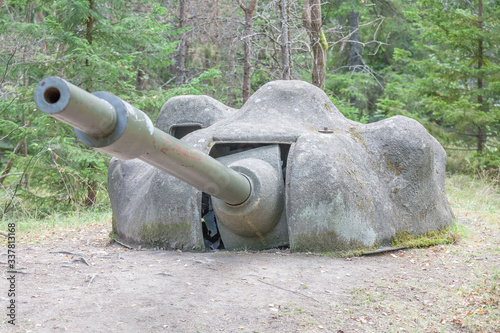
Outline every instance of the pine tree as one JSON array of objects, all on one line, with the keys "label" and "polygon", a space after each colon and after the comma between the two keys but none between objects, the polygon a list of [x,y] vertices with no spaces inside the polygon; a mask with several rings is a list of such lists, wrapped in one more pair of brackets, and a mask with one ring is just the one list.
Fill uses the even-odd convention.
[{"label": "pine tree", "polygon": [[[162,21],[166,9],[151,1],[142,1],[148,10],[136,11],[137,3],[112,0],[78,0],[36,1],[18,0],[6,1],[0,9],[0,63],[3,70],[0,79],[0,135],[2,145],[8,149],[4,157],[0,156],[2,180],[5,189],[3,201],[9,201],[13,193],[17,193],[15,204],[24,205],[24,211],[40,211],[85,204],[92,205],[105,182],[108,157],[88,148],[78,144],[71,128],[55,121],[36,110],[33,97],[33,91],[39,81],[48,76],[59,76],[89,91],[103,90],[112,92],[128,100],[138,99],[147,92],[135,90],[138,70],[151,76],[151,85],[161,83],[158,77],[153,75],[154,69],[168,64],[170,55],[175,49],[176,42],[168,41],[175,34],[171,26]],[[158,89],[150,94],[158,94]],[[29,174],[30,178],[21,177]]]},{"label": "pine tree", "polygon": [[426,0],[421,2],[424,7],[420,15],[422,36],[420,47],[426,50],[428,57],[416,62],[413,66],[419,66],[426,75],[421,81],[420,92],[426,100],[428,108],[432,113],[430,118],[449,132],[456,145],[471,145],[471,139],[475,140],[475,149],[479,156],[489,155],[485,166],[500,165],[498,138],[500,131],[500,62],[498,56],[500,52],[500,12],[494,1],[478,0],[474,2],[464,1],[445,3],[434,0]]}]

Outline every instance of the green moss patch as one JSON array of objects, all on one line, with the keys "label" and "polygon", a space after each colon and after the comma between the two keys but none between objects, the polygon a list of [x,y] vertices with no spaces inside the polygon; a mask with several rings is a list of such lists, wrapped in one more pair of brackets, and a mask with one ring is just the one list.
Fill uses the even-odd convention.
[{"label": "green moss patch", "polygon": [[396,174],[394,175],[400,175],[402,171],[399,165],[394,165],[388,158],[386,164],[388,169],[389,169]]},{"label": "green moss patch", "polygon": [[320,233],[312,232],[308,234],[302,234],[295,237],[294,238],[291,245],[291,252],[313,252],[327,256],[340,257],[347,257],[358,256],[364,253],[378,248],[380,244],[376,244],[372,247],[368,247],[357,241],[348,241],[340,237],[334,232],[328,232]]},{"label": "green moss patch", "polygon": [[111,234],[115,234],[116,236],[117,232],[117,225],[116,216],[114,212],[112,212],[112,228],[110,235],[111,239],[112,238],[114,237],[111,237]]},{"label": "green moss patch", "polygon": [[192,235],[191,225],[185,222],[168,224],[162,223],[145,223],[144,221],[139,230],[139,235],[142,240],[142,247],[148,247],[155,248],[182,249],[184,244],[192,244],[191,233]]},{"label": "green moss patch", "polygon": [[432,231],[428,231],[420,235],[413,235],[408,231],[398,231],[391,241],[391,246],[394,247],[419,248],[433,246],[441,244],[450,244],[455,242],[459,236],[456,229],[452,226],[449,227]]}]

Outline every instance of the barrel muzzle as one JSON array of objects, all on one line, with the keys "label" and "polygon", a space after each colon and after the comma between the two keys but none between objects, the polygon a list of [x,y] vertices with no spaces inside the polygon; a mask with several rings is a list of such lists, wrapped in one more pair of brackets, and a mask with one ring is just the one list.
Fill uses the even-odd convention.
[{"label": "barrel muzzle", "polygon": [[89,93],[60,78],[50,77],[41,81],[35,91],[35,101],[40,110],[73,127],[78,138],[87,145],[98,149],[113,156],[124,160],[138,158],[223,201],[231,205],[238,205],[243,203],[250,197],[251,191],[250,183],[246,177],[183,142],[156,128],[150,119],[145,113],[110,93],[102,92]]}]

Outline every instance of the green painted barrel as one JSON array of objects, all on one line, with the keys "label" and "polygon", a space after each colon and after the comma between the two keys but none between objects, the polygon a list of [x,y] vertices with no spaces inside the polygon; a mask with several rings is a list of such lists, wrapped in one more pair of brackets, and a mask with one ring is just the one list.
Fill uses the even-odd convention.
[{"label": "green painted barrel", "polygon": [[35,102],[40,110],[59,120],[68,124],[73,127],[78,138],[86,144],[121,159],[129,159],[138,158],[174,176],[198,189],[215,197],[231,205],[238,205],[244,203],[249,197],[251,193],[250,183],[246,177],[170,135],[154,127],[152,122],[146,114],[110,93],[98,92],[91,94],[77,87],[58,77],[50,77],[41,81],[35,91]]}]

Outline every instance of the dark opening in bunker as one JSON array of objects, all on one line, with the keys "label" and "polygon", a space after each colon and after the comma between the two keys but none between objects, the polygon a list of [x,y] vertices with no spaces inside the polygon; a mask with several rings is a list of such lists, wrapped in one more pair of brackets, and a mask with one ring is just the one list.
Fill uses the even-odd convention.
[{"label": "dark opening in bunker", "polygon": [[198,124],[187,124],[183,125],[175,125],[170,128],[170,135],[174,136],[175,138],[180,139],[190,133],[200,129],[202,128],[202,126]]},{"label": "dark opening in bunker", "polygon": [[[251,143],[247,142],[243,143],[234,143],[223,142],[214,144],[209,153],[210,156],[214,158],[218,158],[265,146],[278,144],[280,149],[280,161],[283,174],[283,179],[286,184],[286,172],[288,156],[291,144],[287,143]],[[224,244],[219,232],[217,222],[217,218],[213,210],[211,202],[211,196],[205,193],[202,193],[202,197],[201,212],[203,236],[206,250],[216,250],[224,249]]]},{"label": "dark opening in bunker", "polygon": [[210,250],[225,249],[217,226],[217,222],[215,214],[213,210],[211,200],[211,196],[203,192],[202,195],[201,213],[202,229],[204,241],[205,249]]}]

